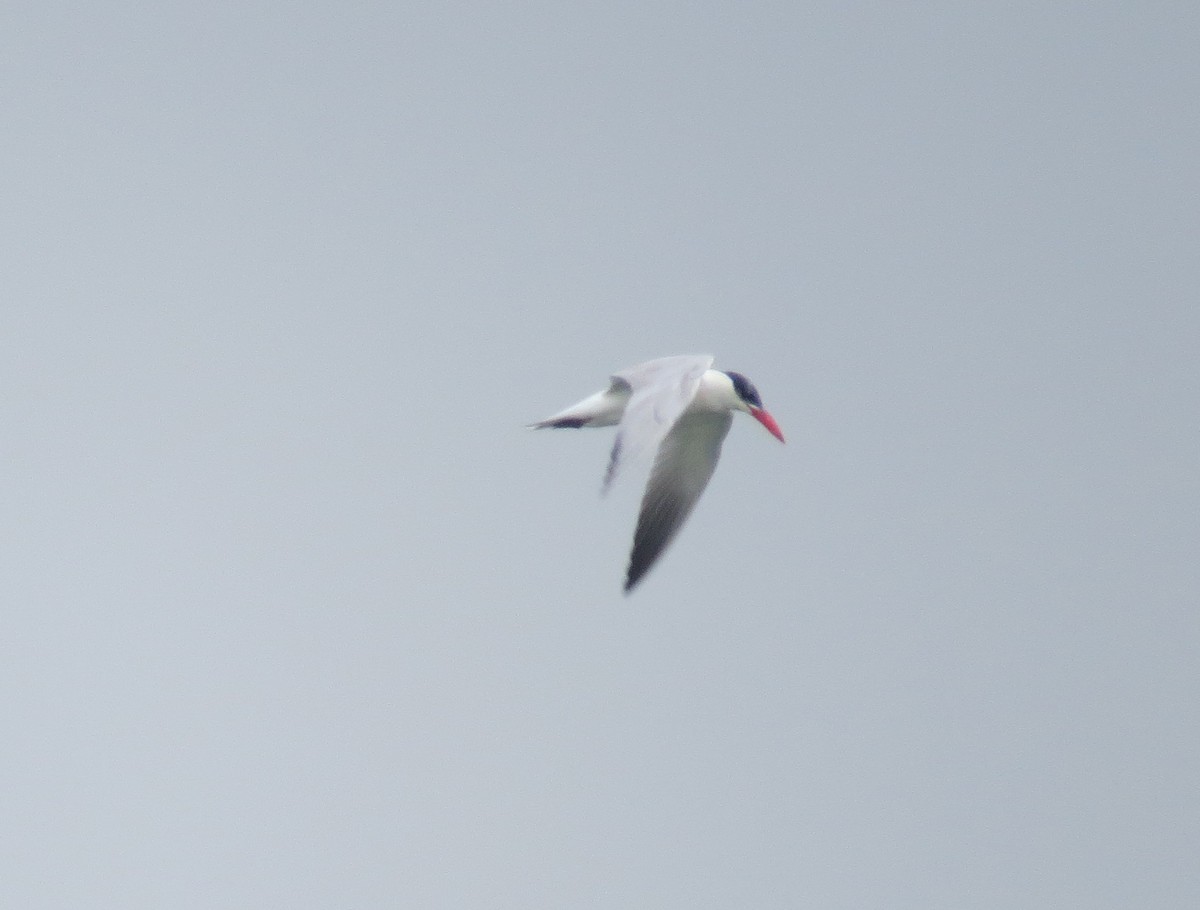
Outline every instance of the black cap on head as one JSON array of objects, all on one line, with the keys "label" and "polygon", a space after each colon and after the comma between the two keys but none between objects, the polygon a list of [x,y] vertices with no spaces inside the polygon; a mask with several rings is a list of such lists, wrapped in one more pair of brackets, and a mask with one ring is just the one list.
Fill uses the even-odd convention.
[{"label": "black cap on head", "polygon": [[739,373],[731,371],[724,371],[731,380],[734,386],[735,391],[741,399],[749,405],[755,408],[761,409],[762,405],[761,400],[757,391],[751,382],[743,375]]}]

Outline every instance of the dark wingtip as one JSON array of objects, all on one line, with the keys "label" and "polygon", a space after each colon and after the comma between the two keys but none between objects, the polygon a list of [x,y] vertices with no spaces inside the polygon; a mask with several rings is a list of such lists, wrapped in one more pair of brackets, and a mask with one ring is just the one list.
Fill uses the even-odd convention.
[{"label": "dark wingtip", "polygon": [[637,583],[638,579],[633,576],[633,567],[631,564],[627,570],[625,579],[622,588],[622,592],[625,597],[629,596],[632,590]]},{"label": "dark wingtip", "polygon": [[623,594],[628,597],[645,576],[651,565],[636,565],[631,561],[627,571],[626,577],[623,588]]},{"label": "dark wingtip", "polygon": [[586,425],[588,419],[584,418],[563,418],[556,420],[542,421],[526,425],[527,428],[535,429],[550,428],[580,428]]},{"label": "dark wingtip", "polygon": [[621,456],[622,446],[622,436],[618,433],[614,441],[602,485],[602,495],[606,494],[610,488],[615,478]]}]

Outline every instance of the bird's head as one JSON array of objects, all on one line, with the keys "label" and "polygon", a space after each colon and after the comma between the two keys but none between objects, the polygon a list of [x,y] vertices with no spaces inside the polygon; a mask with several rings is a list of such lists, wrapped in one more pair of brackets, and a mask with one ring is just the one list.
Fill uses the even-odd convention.
[{"label": "bird's head", "polygon": [[781,430],[773,417],[763,406],[759,395],[753,384],[742,374],[731,371],[724,371],[732,382],[736,398],[735,407],[748,413],[764,426],[767,430],[781,442],[785,441]]}]

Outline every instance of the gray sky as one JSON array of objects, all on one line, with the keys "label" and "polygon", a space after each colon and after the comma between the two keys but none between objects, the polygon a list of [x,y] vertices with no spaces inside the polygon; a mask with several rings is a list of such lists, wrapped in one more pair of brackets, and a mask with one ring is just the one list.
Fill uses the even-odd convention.
[{"label": "gray sky", "polygon": [[[1200,905],[1200,568],[1200,256],[1200,15],[1194,2],[1009,4],[275,3],[136,4],[11,4],[3,15],[0,367],[4,624],[0,641],[1,905],[25,908],[563,908],[1190,908]],[[610,433],[528,433],[520,427],[601,388],[609,372],[655,356],[699,351],[751,376],[790,439],[785,448],[739,417],[714,482],[679,541],[630,600],[619,595],[639,487],[598,498]]]}]

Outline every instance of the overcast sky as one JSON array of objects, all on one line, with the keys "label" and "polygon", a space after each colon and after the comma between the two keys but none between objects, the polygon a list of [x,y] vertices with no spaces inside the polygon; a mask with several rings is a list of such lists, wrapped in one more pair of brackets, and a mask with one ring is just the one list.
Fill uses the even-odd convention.
[{"label": "overcast sky", "polygon": [[[11,3],[2,15],[0,182],[0,566],[4,606],[0,648],[0,905],[16,908],[910,908],[914,910],[1200,907],[1200,10],[1195,3],[333,3],[50,3]],[[602,388],[610,372],[661,355],[706,352],[752,379],[789,438],[786,447],[738,414],[713,483],[681,537],[630,599],[620,593],[640,488],[634,475],[598,496],[612,431],[528,432],[521,427]]]}]

